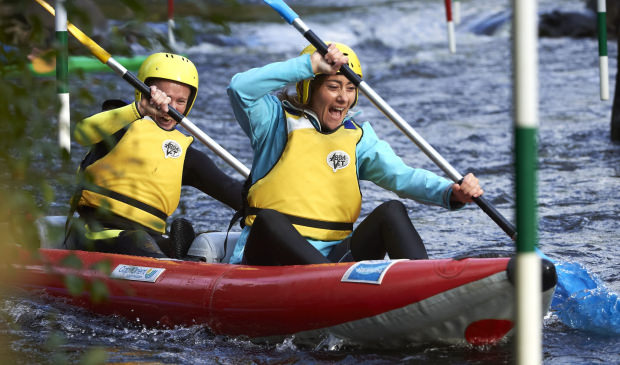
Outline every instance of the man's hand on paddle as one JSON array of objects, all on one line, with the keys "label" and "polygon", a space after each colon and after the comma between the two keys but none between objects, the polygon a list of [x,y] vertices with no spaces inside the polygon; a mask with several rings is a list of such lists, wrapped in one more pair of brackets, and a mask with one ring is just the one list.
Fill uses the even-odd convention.
[{"label": "man's hand on paddle", "polygon": [[151,94],[151,98],[149,99],[142,97],[138,106],[139,112],[144,116],[149,116],[154,119],[159,116],[163,116],[167,114],[168,110],[168,106],[171,102],[171,98],[164,92],[155,86],[150,86]]},{"label": "man's hand on paddle", "polygon": [[471,173],[467,173],[469,174],[465,175],[461,184],[456,183],[452,185],[452,192],[451,201],[454,201],[462,203],[468,203],[473,201],[473,198],[476,198],[480,196],[484,193],[481,187],[480,187],[478,179]]}]

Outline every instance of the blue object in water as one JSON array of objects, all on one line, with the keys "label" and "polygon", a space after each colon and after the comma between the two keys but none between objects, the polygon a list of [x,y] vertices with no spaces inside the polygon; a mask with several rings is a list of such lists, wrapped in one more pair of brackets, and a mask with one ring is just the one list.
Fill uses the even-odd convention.
[{"label": "blue object in water", "polygon": [[555,264],[558,277],[558,283],[551,306],[561,321],[572,328],[589,331],[600,334],[607,335],[620,334],[620,302],[618,294],[611,292],[600,279],[594,276],[580,264],[575,262]]}]

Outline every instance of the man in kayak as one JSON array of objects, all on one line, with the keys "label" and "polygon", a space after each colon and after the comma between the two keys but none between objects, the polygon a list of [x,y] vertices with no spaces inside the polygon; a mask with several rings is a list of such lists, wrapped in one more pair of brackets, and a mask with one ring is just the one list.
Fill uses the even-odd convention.
[{"label": "man in kayak", "polygon": [[[459,186],[426,170],[409,167],[397,156],[386,142],[379,139],[369,123],[358,124],[350,110],[358,101],[358,89],[338,70],[345,63],[362,78],[362,69],[357,55],[347,45],[332,43],[324,57],[312,46],[306,47],[298,57],[234,75],[228,88],[228,93],[237,121],[250,139],[254,152],[253,167],[244,192],[247,196],[242,213],[245,226],[237,243],[231,262],[261,265],[287,265],[383,259],[387,251],[390,258],[423,259],[428,258],[424,243],[410,221],[405,206],[396,200],[383,203],[372,212],[353,230],[361,209],[361,193],[358,180],[368,180],[403,197],[456,210],[484,193],[474,174],[467,174]],[[290,84],[296,82],[296,94],[290,94],[285,88],[276,96],[269,94]]]},{"label": "man in kayak", "polygon": [[[154,53],[142,63],[137,77],[150,87],[150,97],[145,97],[139,92],[135,92],[135,102],[126,105],[120,101],[107,101],[102,112],[82,120],[76,127],[74,135],[79,144],[92,147],[80,165],[81,184],[72,201],[71,227],[65,242],[67,248],[145,256],[183,258],[194,237],[194,231],[190,222],[181,218],[173,221],[170,230],[170,237],[166,237],[166,220],[176,209],[179,203],[182,185],[192,186],[236,210],[240,209],[242,184],[223,173],[207,155],[191,147],[192,138],[175,129],[177,122],[167,114],[169,105],[185,115],[189,113],[195,102],[198,89],[198,73],[193,63],[185,57],[167,53]],[[74,210],[79,214],[79,219],[72,219]]]}]

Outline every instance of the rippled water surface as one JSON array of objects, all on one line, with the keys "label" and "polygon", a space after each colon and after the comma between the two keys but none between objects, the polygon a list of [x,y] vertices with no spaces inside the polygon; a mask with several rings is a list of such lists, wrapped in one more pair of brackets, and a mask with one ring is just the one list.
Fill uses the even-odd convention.
[{"label": "rippled water surface", "polygon": [[[487,197],[509,220],[514,221],[513,144],[511,49],[509,24],[494,21],[510,18],[509,2],[492,0],[461,1],[462,21],[457,28],[457,54],[448,53],[443,1],[362,1],[343,1],[338,8],[329,7],[330,1],[317,1],[303,7],[302,19],[324,39],[346,42],[356,50],[364,68],[365,80],[461,173],[473,172],[480,178]],[[602,292],[590,292],[555,307],[545,319],[543,350],[545,364],[620,363],[619,329],[609,322],[618,318],[618,306],[607,308],[600,318],[575,318],[571,313],[611,303],[620,291],[620,230],[617,223],[620,210],[620,145],[610,142],[611,101],[599,100],[598,67],[598,45],[595,39],[540,39],[539,52],[540,113],[538,191],[541,250],[569,270],[572,262],[585,271]],[[11,336],[10,348],[24,359],[24,363],[52,361],[47,345],[57,336],[68,359],[76,362],[88,348],[103,348],[110,362],[212,363],[235,364],[289,363],[348,364],[419,363],[509,363],[514,360],[510,343],[482,349],[428,346],[383,353],[341,349],[328,339],[314,349],[298,348],[288,340],[280,344],[260,345],[237,339],[214,337],[205,328],[147,329],[117,318],[100,318],[55,302],[49,303],[18,296],[0,302],[0,329]],[[302,37],[284,21],[258,21],[230,24],[231,34],[206,34],[211,25],[197,21],[192,24],[198,34],[196,43],[183,51],[197,64],[201,80],[199,96],[190,119],[245,164],[251,165],[251,151],[247,138],[235,123],[224,89],[232,76],[237,72],[296,55],[306,45]],[[474,204],[454,213],[406,200],[409,213],[433,257],[450,257],[468,252],[490,250],[511,252],[515,249],[510,239]],[[442,172],[362,96],[358,108],[363,110],[362,119],[371,121],[379,137],[386,139],[408,164]],[[187,188],[178,213],[190,218],[199,230],[225,230],[232,212],[193,190]],[[369,183],[363,183],[363,216],[385,200],[397,197]],[[94,86],[94,92],[104,98],[131,97],[132,90],[120,82],[117,88]],[[617,46],[609,41],[610,89],[614,90]],[[578,0],[561,1],[563,10],[582,10],[584,5]],[[547,12],[560,7],[560,2],[540,0],[539,9]],[[96,111],[97,105],[76,105],[72,106],[85,115]],[[74,144],[73,157],[76,165],[84,150]],[[104,81],[114,81],[114,75],[86,75]],[[493,26],[493,35],[483,35],[480,29]],[[587,323],[601,322],[601,328],[589,328]],[[236,172],[213,156],[233,176]],[[58,215],[67,207],[59,202]],[[68,197],[69,189],[58,194]],[[306,2],[294,1],[292,7]]]}]

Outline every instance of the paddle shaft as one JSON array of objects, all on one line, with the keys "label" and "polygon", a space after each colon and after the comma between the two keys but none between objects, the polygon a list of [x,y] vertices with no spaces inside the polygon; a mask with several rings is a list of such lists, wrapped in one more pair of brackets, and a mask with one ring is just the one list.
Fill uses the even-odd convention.
[{"label": "paddle shaft", "polygon": [[[91,51],[92,54],[118,74],[134,88],[142,93],[145,97],[150,98],[150,89],[145,83],[141,81],[121,64],[114,59],[111,55],[89,37],[71,23],[67,21],[67,27],[70,33]],[[168,114],[190,133],[223,159],[245,177],[249,177],[249,169],[194,124],[185,116],[169,105],[168,108]],[[55,16],[54,8],[43,0],[35,0],[49,12]]]},{"label": "paddle shaft", "polygon": [[[426,141],[378,94],[364,81],[345,64],[340,68],[340,73],[344,75],[366,95],[374,105],[404,133],[408,137],[439,167],[456,183],[460,183],[464,177],[454,168]],[[301,20],[297,14],[293,11],[283,1],[263,0],[275,10],[288,22],[292,25],[323,55],[327,52],[328,45],[323,41]],[[516,227],[511,223],[484,198],[483,196],[474,198],[474,201],[506,234],[514,240],[516,237]]]}]

